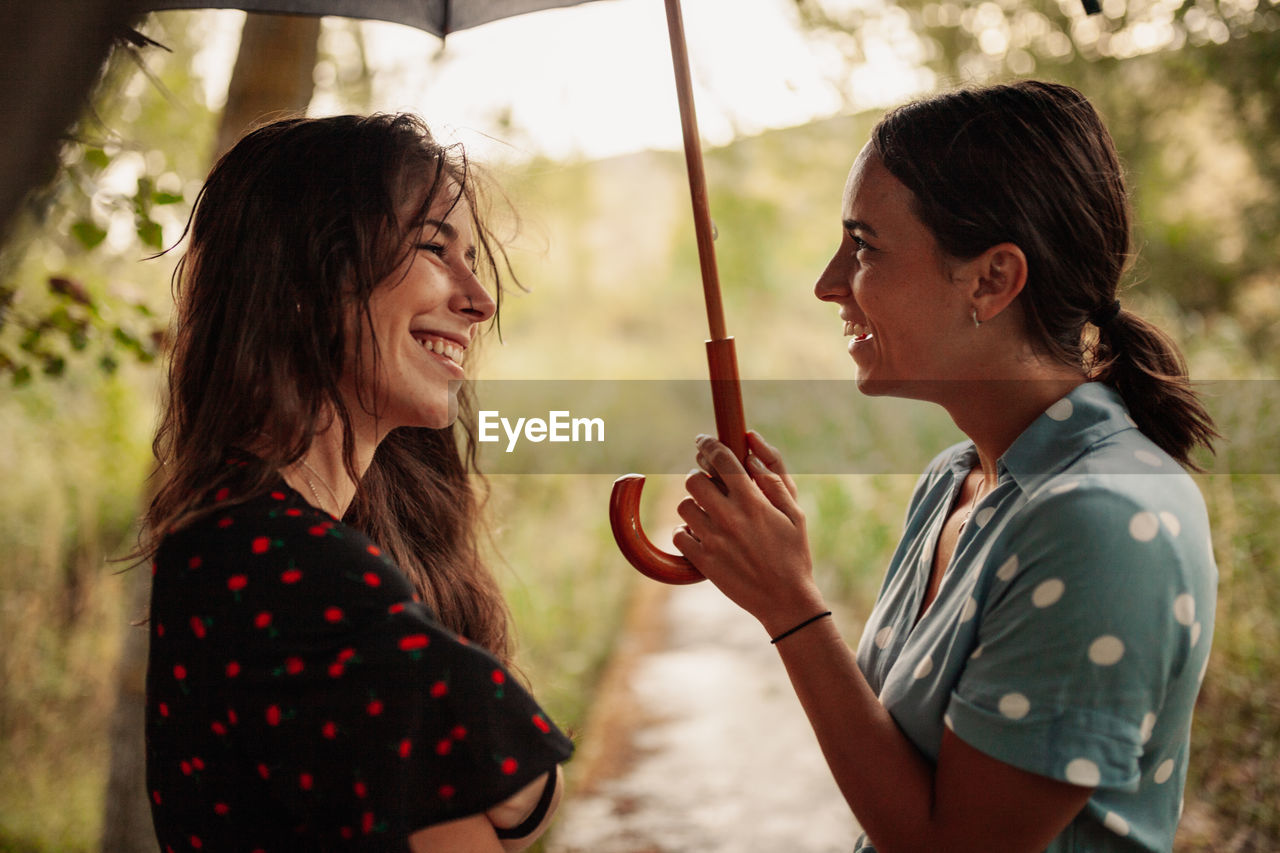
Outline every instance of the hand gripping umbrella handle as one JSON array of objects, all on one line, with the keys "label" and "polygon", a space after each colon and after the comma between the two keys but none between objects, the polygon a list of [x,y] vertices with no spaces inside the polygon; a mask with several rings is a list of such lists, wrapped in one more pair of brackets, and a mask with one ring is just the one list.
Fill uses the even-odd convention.
[{"label": "hand gripping umbrella handle", "polygon": [[[654,545],[643,531],[639,517],[639,505],[645,477],[638,474],[627,474],[615,480],[610,501],[610,520],[615,540],[621,552],[636,569],[652,579],[671,584],[688,584],[703,580],[703,576],[682,556],[668,553]],[[745,425],[734,343],[732,337],[719,340],[707,340],[706,345],[711,376],[713,405],[719,440],[731,449],[740,461],[746,461]]]},{"label": "hand gripping umbrella handle", "polygon": [[[713,241],[714,236],[710,215],[682,17],[679,0],[665,0],[666,11],[680,112],[701,274],[711,339],[706,342],[718,436],[743,463],[746,458],[745,423],[733,339],[726,334]],[[684,558],[661,550],[651,543],[642,530],[639,518],[639,503],[644,480],[642,475],[628,474],[615,481],[610,502],[610,520],[615,539],[622,553],[634,567],[647,576],[666,583],[687,584],[702,580],[703,576]]]}]

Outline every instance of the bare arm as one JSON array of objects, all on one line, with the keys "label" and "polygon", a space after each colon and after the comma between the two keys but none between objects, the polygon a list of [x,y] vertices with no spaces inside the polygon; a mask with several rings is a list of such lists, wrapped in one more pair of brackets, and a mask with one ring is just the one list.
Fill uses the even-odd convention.
[{"label": "bare arm", "polygon": [[523,833],[519,837],[498,839],[504,851],[521,851],[532,845],[548,828],[561,800],[563,789],[563,777],[561,768],[557,765],[553,772],[554,776],[551,798],[539,820],[531,826],[521,826],[531,819],[544,795],[550,774],[542,774],[510,798],[487,811],[486,815],[491,824],[499,830],[521,828]]},{"label": "bare arm", "polygon": [[[831,619],[820,620],[779,642],[777,648],[843,796],[881,853],[927,850],[1017,852],[1041,851],[1083,807],[1093,791],[1029,773],[984,755],[946,730],[936,766],[919,753],[874,695]],[[725,594],[757,618],[771,637],[828,608],[812,579],[804,516],[796,501],[796,490],[777,453],[753,433],[749,476],[727,448],[711,439],[700,444],[699,462],[729,486],[726,496],[700,471],[686,480],[690,496],[679,507],[688,529],[677,534],[673,542]]]},{"label": "bare arm", "polygon": [[410,850],[414,853],[439,853],[444,850],[453,853],[503,853],[503,848],[495,835],[493,826],[483,813],[461,819],[433,825],[413,833],[409,840]]}]

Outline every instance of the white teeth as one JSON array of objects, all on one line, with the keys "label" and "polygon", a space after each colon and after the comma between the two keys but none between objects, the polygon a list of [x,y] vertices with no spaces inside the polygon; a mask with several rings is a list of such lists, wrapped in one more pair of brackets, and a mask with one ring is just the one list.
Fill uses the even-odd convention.
[{"label": "white teeth", "polygon": [[464,351],[462,347],[439,338],[418,338],[420,345],[426,350],[445,357],[461,365]]},{"label": "white teeth", "polygon": [[844,336],[852,336],[856,339],[866,339],[870,337],[870,331],[868,326],[852,321],[846,321],[844,327]]}]

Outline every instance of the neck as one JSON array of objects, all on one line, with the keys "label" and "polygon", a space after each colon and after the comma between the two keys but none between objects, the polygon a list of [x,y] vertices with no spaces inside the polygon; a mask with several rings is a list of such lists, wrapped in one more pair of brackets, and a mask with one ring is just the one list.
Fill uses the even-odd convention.
[{"label": "neck", "polygon": [[357,429],[355,448],[357,479],[353,479],[347,468],[343,451],[343,429],[340,421],[334,418],[329,427],[318,433],[299,463],[281,472],[290,485],[310,502],[320,501],[319,508],[340,518],[345,514],[356,492],[358,481],[371,463],[377,444],[377,440],[363,440]]},{"label": "neck", "polygon": [[976,446],[987,489],[994,487],[997,476],[996,462],[1031,423],[1050,406],[1086,380],[1081,373],[1064,368],[1043,370],[1015,379],[981,380],[958,383],[955,397],[943,403],[955,423]]}]

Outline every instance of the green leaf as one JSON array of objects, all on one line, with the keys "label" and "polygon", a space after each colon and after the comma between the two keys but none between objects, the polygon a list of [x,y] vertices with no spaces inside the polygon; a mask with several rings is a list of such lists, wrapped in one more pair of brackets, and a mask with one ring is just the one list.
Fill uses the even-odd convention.
[{"label": "green leaf", "polygon": [[157,205],[165,205],[178,203],[183,201],[183,196],[179,192],[178,194],[165,192],[155,192],[152,196],[153,203]]},{"label": "green leaf", "polygon": [[22,387],[30,384],[32,377],[32,373],[30,367],[26,365],[21,365],[13,372],[12,379],[12,383],[14,387]]},{"label": "green leaf", "polygon": [[84,151],[84,158],[85,162],[96,170],[100,170],[106,167],[110,163],[111,159],[102,149],[94,148]]},{"label": "green leaf", "polygon": [[56,377],[61,375],[65,372],[66,364],[66,360],[62,356],[52,355],[46,356],[43,372],[47,375]]},{"label": "green leaf", "polygon": [[95,223],[87,219],[80,219],[70,227],[73,236],[85,249],[90,250],[101,244],[107,235],[106,231]]},{"label": "green leaf", "polygon": [[163,231],[160,224],[148,219],[139,224],[137,230],[138,235],[143,244],[151,248],[158,250],[163,249]]},{"label": "green leaf", "polygon": [[98,361],[99,366],[105,373],[112,374],[117,370],[119,363],[111,354],[104,354]]}]

